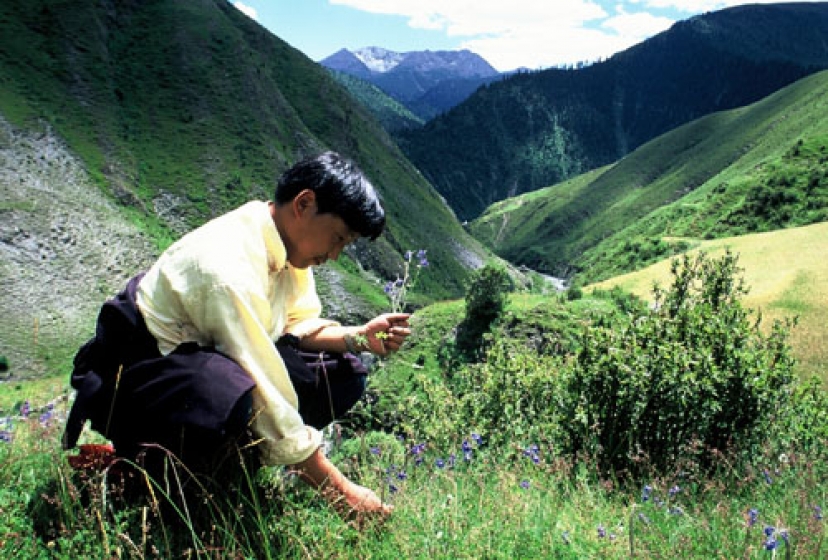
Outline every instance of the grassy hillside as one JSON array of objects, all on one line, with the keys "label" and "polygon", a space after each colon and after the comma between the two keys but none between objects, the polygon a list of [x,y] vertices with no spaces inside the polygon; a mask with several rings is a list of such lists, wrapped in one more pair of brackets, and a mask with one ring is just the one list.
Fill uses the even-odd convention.
[{"label": "grassy hillside", "polygon": [[[790,340],[802,375],[818,375],[828,384],[828,336],[825,319],[828,314],[828,284],[824,281],[828,276],[828,222],[778,231],[712,240],[690,240],[696,247],[693,251],[704,251],[719,258],[727,249],[739,256],[739,264],[744,270],[744,279],[750,291],[743,304],[761,313],[764,326],[769,327],[773,320],[798,317],[798,325],[792,330]],[[590,285],[588,289],[610,289],[616,286],[646,299],[651,299],[653,286],[655,282],[666,288],[671,279],[670,268],[671,259],[665,259],[644,269]]]},{"label": "grassy hillside", "polygon": [[420,127],[425,122],[422,118],[415,115],[409,109],[374,85],[369,82],[344,72],[330,69],[331,75],[348,90],[350,94],[374,115],[386,131],[393,131]]},{"label": "grassy hillside", "polygon": [[702,116],[752,103],[808,74],[828,67],[828,7],[824,2],[743,6],[704,14],[676,24],[672,28],[605,61],[577,70],[551,69],[539,72],[518,74],[480,89],[461,105],[416,130],[400,134],[403,150],[445,197],[461,219],[475,219],[493,202],[560,182],[584,172],[615,162],[651,139]]},{"label": "grassy hillside", "polygon": [[[323,292],[333,295],[331,312],[347,320],[383,309],[383,282],[398,275],[405,250],[426,249],[433,266],[422,276],[420,296],[441,298],[460,294],[469,272],[491,255],[465,232],[438,194],[408,162],[377,121],[332,78],[328,72],[242,14],[226,0],[206,0],[198,3],[165,1],[105,4],[88,1],[37,0],[0,4],[0,117],[9,127],[0,147],[4,151],[1,220],[17,229],[2,230],[2,257],[16,268],[2,267],[5,300],[18,304],[3,306],[4,330],[18,333],[3,342],[30,340],[33,325],[51,325],[50,340],[75,340],[89,335],[95,313],[84,303],[79,306],[83,327],[57,319],[49,309],[66,309],[54,294],[66,292],[101,298],[87,287],[99,281],[102,293],[111,293],[181,233],[251,198],[268,198],[280,173],[300,157],[332,148],[357,161],[381,193],[389,219],[388,233],[374,244],[358,244],[341,265],[319,274]],[[114,205],[115,216],[144,237],[149,249],[144,252],[125,251],[112,269],[89,267],[84,274],[72,274],[60,264],[76,253],[94,254],[113,233],[109,216],[88,215],[84,197],[64,188],[59,173],[41,173],[56,156],[73,160],[81,183]],[[82,235],[56,244],[53,238],[63,222],[86,224]],[[15,357],[11,367],[28,371],[32,356],[17,356],[23,349],[5,349],[0,354]],[[54,290],[42,290],[34,300],[21,296],[31,292],[32,277]],[[61,150],[40,152],[32,141],[45,138]],[[44,213],[58,199],[61,204]]]},{"label": "grassy hillside", "polygon": [[496,204],[470,226],[473,234],[510,261],[548,272],[565,275],[577,274],[583,281],[593,281],[630,271],[688,247],[686,241],[665,242],[665,237],[715,238],[819,222],[828,219],[828,136],[828,71],[802,80],[751,106],[710,115],[670,132],[648,143],[617,163],[546,189]]}]

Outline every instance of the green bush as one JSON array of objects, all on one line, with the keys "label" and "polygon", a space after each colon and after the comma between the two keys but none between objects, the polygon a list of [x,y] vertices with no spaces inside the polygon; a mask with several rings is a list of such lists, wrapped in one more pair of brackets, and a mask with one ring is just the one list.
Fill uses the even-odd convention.
[{"label": "green bush", "polygon": [[483,335],[489,331],[492,324],[502,313],[505,307],[508,294],[513,288],[512,280],[504,267],[488,264],[476,272],[470,284],[465,297],[466,307],[464,321],[458,326],[457,347],[462,354],[469,356],[477,355],[483,347],[484,340]]},{"label": "green bush", "polygon": [[689,458],[703,460],[713,450],[749,449],[764,442],[772,419],[788,404],[793,387],[792,360],[787,340],[788,325],[775,324],[772,334],[764,336],[738,299],[747,291],[738,277],[737,258],[729,253],[718,260],[709,260],[703,253],[694,259],[686,256],[673,262],[673,285],[665,292],[655,289],[655,308],[620,325],[617,321],[585,329],[581,348],[561,379],[563,415],[564,451],[574,457],[584,453],[595,458],[603,472],[634,476],[643,468],[664,471]]}]

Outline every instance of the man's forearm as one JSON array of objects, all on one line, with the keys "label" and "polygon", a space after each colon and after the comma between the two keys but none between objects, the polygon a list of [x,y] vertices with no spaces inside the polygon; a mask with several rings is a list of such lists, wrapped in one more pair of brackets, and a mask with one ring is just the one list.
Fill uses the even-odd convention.
[{"label": "man's forearm", "polygon": [[[364,350],[364,339],[365,335],[361,332],[360,327],[350,326],[328,326],[301,338],[300,347],[304,350],[312,352],[325,351],[342,353],[348,351],[352,352]],[[351,344],[349,345],[346,339],[346,336],[351,338]]]}]

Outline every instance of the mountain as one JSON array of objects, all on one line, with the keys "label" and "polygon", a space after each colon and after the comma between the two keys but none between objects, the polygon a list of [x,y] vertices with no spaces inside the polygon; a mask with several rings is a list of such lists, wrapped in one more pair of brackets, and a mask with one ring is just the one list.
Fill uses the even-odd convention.
[{"label": "mountain", "polygon": [[467,50],[453,51],[417,51],[401,53],[377,47],[368,47],[352,51],[343,49],[320,61],[323,66],[371,83],[405,106],[421,119],[427,120],[457,105],[482,85],[500,78],[500,74],[481,57]]},{"label": "mountain", "polygon": [[401,272],[404,251],[426,249],[431,265],[420,278],[420,297],[455,297],[463,293],[465,278],[492,255],[464,231],[442,199],[410,164],[375,119],[322,68],[248,18],[226,0],[127,2],[35,0],[0,3],[0,264],[3,354],[17,374],[39,373],[64,366],[79,343],[92,332],[97,306],[181,233],[252,198],[270,198],[278,175],[302,156],[334,148],[359,163],[379,191],[387,211],[388,231],[376,243],[360,243],[339,263],[319,269],[320,290],[326,293],[326,314],[350,321],[388,307],[381,286]]},{"label": "mountain", "polygon": [[579,283],[601,280],[628,272],[685,250],[702,240],[770,231],[828,221],[828,70],[801,80],[749,106],[705,116],[654,139],[617,162],[553,186],[499,202],[470,225],[471,232],[511,262],[562,275],[574,275]]},{"label": "mountain", "polygon": [[438,189],[461,219],[473,219],[495,201],[541,188],[613,162],[660,134],[707,114],[750,104],[789,84],[828,65],[828,3],[795,3],[741,6],[698,16],[675,24],[672,28],[603,62],[575,70],[554,69],[513,75],[481,88],[460,105],[427,123],[423,128],[399,133],[398,141],[409,158]]}]

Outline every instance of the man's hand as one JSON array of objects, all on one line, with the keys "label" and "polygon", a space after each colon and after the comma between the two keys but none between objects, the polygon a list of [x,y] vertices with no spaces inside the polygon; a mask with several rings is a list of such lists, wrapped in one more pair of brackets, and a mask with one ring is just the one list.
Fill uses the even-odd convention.
[{"label": "man's hand", "polygon": [[382,502],[374,491],[351,482],[323,453],[318,448],[308,459],[293,466],[301,478],[320,492],[344,518],[355,520],[360,527],[367,521],[374,519],[383,520],[391,514],[393,507]]},{"label": "man's hand", "polygon": [[364,338],[369,350],[374,353],[383,356],[398,350],[411,333],[409,326],[409,314],[403,313],[391,313],[378,316],[364,325],[360,332]]}]

